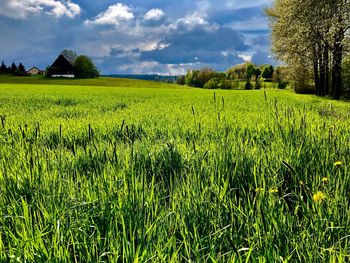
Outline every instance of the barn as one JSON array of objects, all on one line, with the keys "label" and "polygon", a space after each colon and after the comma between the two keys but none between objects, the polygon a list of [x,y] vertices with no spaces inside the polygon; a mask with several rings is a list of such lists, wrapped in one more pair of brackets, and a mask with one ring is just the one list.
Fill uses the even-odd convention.
[{"label": "barn", "polygon": [[44,73],[44,71],[39,69],[36,67],[32,67],[31,69],[27,71],[27,74],[30,75],[43,75]]},{"label": "barn", "polygon": [[54,62],[48,69],[48,75],[52,77],[70,78],[74,78],[75,76],[74,71],[74,67],[72,62],[68,60],[65,56],[61,54],[58,57]]}]

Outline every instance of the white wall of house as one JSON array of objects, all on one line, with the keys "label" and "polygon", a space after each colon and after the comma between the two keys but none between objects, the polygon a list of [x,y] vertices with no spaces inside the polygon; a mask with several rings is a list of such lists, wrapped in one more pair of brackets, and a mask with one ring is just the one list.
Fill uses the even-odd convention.
[{"label": "white wall of house", "polygon": [[41,72],[40,70],[36,68],[33,68],[30,70],[26,72],[31,75],[35,75],[42,74],[42,70]]},{"label": "white wall of house", "polygon": [[50,77],[57,78],[75,78],[75,75],[73,74],[62,74],[60,75],[53,75]]}]

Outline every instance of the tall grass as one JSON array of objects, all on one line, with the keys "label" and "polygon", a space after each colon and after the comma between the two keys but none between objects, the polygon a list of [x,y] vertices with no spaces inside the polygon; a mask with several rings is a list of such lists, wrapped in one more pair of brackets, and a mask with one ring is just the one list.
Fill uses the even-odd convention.
[{"label": "tall grass", "polygon": [[313,97],[299,96],[286,91],[219,91],[183,89],[134,89],[56,86],[0,85],[0,116],[6,116],[0,128],[0,258],[3,262],[256,262],[348,262],[350,258],[350,232],[349,123],[350,106],[344,103],[334,103]]}]

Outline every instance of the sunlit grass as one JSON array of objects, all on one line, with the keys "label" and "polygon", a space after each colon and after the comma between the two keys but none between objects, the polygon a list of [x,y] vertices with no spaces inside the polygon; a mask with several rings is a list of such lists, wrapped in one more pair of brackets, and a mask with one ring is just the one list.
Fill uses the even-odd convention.
[{"label": "sunlit grass", "polygon": [[210,91],[176,86],[172,89],[157,83],[155,88],[148,82],[131,81],[130,86],[119,83],[120,87],[0,84],[0,212],[0,257],[2,261],[43,262],[347,262],[349,258],[350,194],[349,162],[350,150],[350,106],[346,103],[329,101],[310,96],[295,95],[289,91],[270,90],[262,91]]}]

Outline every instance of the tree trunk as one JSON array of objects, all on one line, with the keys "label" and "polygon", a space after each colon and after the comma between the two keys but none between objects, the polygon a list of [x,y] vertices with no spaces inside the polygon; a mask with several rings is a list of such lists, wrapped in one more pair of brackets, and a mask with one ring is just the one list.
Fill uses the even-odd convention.
[{"label": "tree trunk", "polygon": [[333,49],[332,74],[332,81],[333,95],[333,99],[339,100],[342,92],[342,65],[343,49],[342,42],[344,34],[342,29],[340,29],[336,35]]},{"label": "tree trunk", "polygon": [[319,61],[317,52],[317,48],[315,45],[314,50],[313,67],[314,74],[315,88],[316,95],[320,95],[320,86],[319,69]]},{"label": "tree trunk", "polygon": [[327,43],[325,46],[324,44],[323,56],[325,68],[325,95],[330,95],[330,89],[329,84],[330,86],[329,80],[330,82],[329,69],[329,49]]},{"label": "tree trunk", "polygon": [[319,58],[320,76],[319,84],[320,86],[320,91],[319,95],[321,96],[325,96],[325,92],[326,88],[325,87],[326,83],[325,61],[323,52],[323,48],[321,47],[320,46],[318,50],[319,52]]}]

